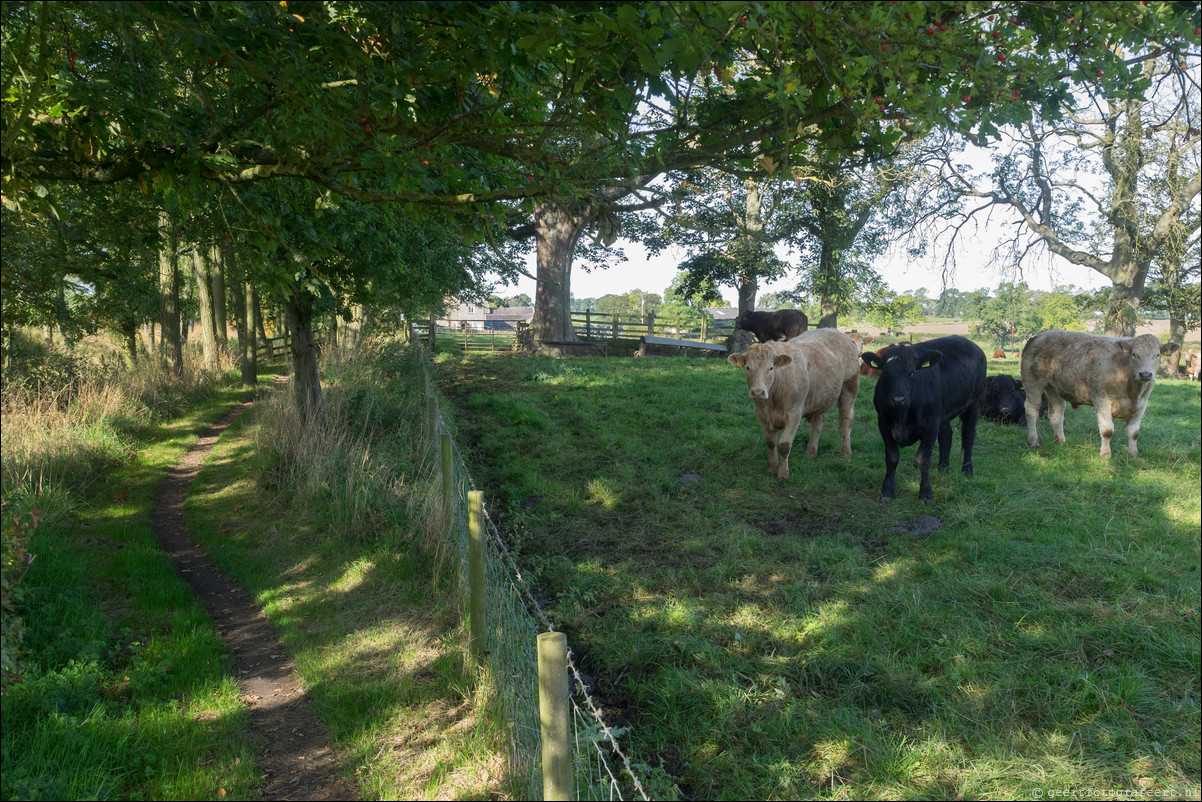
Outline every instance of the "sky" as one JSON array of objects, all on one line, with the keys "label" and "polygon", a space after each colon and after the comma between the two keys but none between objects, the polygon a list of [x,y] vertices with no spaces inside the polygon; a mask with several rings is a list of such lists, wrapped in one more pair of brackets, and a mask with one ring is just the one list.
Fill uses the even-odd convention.
[{"label": "sky", "polygon": [[[628,260],[610,268],[585,272],[578,259],[572,270],[571,289],[574,297],[581,298],[623,293],[637,289],[662,296],[677,274],[677,267],[686,257],[682,251],[669,252],[650,258],[638,243],[620,240],[613,247],[622,249]],[[1015,280],[1013,274],[1008,275],[998,267],[989,265],[989,256],[1001,236],[1001,230],[986,225],[975,237],[964,239],[957,254],[955,271],[946,286],[966,292],[983,288],[994,289],[1000,282]],[[913,262],[901,248],[878,259],[875,267],[891,289],[900,294],[925,287],[928,297],[937,298],[945,288],[941,274],[945,259],[942,251]],[[1028,257],[1020,277],[1034,290],[1050,290],[1057,285],[1072,285],[1084,291],[1109,286],[1109,280],[1094,271],[1053,255],[1040,258]],[[535,280],[523,277],[516,286],[496,287],[496,294],[506,298],[523,292],[534,299]],[[794,289],[796,276],[761,286],[757,298],[765,293]],[[737,299],[734,288],[722,288],[722,293],[732,307]],[[529,273],[535,274],[534,258],[531,254],[526,266]],[[788,257],[781,253],[788,263],[796,264],[796,256]]]}]

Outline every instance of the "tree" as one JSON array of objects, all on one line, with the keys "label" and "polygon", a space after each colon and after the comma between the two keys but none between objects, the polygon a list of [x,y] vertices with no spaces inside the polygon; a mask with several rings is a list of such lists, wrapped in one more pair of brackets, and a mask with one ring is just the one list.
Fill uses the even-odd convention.
[{"label": "tree", "polygon": [[922,322],[925,318],[919,305],[912,295],[899,295],[887,289],[881,289],[872,300],[862,305],[864,319],[894,335],[901,334],[906,326]]},{"label": "tree", "polygon": [[[176,193],[188,209],[221,187],[287,182],[310,210],[335,196],[361,204],[392,204],[407,217],[435,220],[465,246],[499,239],[515,209],[544,221],[549,270],[539,283],[555,292],[535,300],[549,340],[557,336],[570,306],[570,250],[586,224],[597,226],[604,241],[613,233],[609,195],[644,190],[655,175],[716,163],[752,175],[777,163],[788,171],[795,148],[814,143],[852,149],[942,124],[990,137],[1001,123],[1029,119],[1032,106],[1007,102],[1015,70],[1040,91],[1042,107],[1054,108],[1076,85],[1061,58],[1069,50],[1105,65],[1115,87],[1129,80],[1125,64],[1115,55],[1196,26],[1197,11],[1177,4],[1101,4],[1081,25],[1065,26],[1070,9],[1054,4],[1023,6],[1010,26],[965,2],[915,2],[900,4],[764,4],[752,8],[705,2],[588,4],[369,3],[9,4],[2,6],[3,140],[0,149],[0,186],[9,212],[55,206],[62,183],[134,184],[154,198]],[[1011,57],[1001,73],[987,54]]]},{"label": "tree", "polygon": [[[1105,329],[1113,335],[1133,335],[1151,264],[1167,243],[1171,233],[1192,219],[1195,231],[1198,217],[1188,212],[1202,185],[1197,157],[1202,101],[1197,82],[1180,74],[1187,59],[1198,62],[1171,39],[1161,41],[1171,56],[1143,60],[1135,87],[1146,88],[1146,93],[1107,91],[1107,87],[1083,80],[1085,92],[1056,113],[1010,130],[1010,147],[999,154],[989,187],[979,188],[979,182],[945,162],[944,177],[963,196],[987,200],[972,213],[999,206],[1012,212],[1020,223],[1010,245],[1019,258],[1040,248],[1101,273],[1113,283],[1105,315]],[[1166,164],[1180,171],[1170,185],[1164,178]],[[1112,66],[1096,66],[1096,75],[1102,77]]]}]

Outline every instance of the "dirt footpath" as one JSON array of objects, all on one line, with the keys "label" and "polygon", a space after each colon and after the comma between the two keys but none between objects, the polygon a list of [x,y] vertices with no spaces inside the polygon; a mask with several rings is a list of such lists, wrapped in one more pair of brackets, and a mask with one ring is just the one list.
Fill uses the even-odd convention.
[{"label": "dirt footpath", "polygon": [[248,402],[238,405],[203,434],[178,465],[172,467],[159,485],[150,518],[154,532],[176,564],[178,572],[191,585],[220,632],[233,658],[233,666],[242,696],[250,711],[250,738],[258,747],[257,761],[261,775],[260,798],[286,800],[356,799],[359,795],[355,782],[340,775],[337,757],[329,747],[325,733],[309,709],[308,698],[295,677],[293,664],[272,626],[244,588],[221,573],[203,549],[191,540],[184,521],[183,507],[189,488],[203,461],[225,429],[253,404]]}]

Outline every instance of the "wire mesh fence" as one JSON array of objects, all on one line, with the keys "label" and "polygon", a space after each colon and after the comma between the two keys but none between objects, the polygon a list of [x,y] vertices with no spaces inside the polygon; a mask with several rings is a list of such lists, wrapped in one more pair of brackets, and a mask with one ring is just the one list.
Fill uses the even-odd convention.
[{"label": "wire mesh fence", "polygon": [[[502,535],[484,510],[484,558],[486,585],[486,619],[483,668],[496,691],[504,721],[508,722],[509,768],[518,798],[538,799],[543,797],[542,757],[536,640],[539,633],[554,631],[554,626],[539,607]],[[568,662],[571,714],[571,748],[574,768],[575,798],[585,800],[650,799],[647,789],[601,713],[601,706],[591,695],[569,647]],[[465,459],[452,440],[451,516],[447,528],[465,586],[469,575],[469,527],[468,492],[476,489]],[[428,441],[436,444],[442,434],[451,434],[437,411],[429,417]],[[434,387],[425,351],[416,346],[428,394]],[[674,789],[669,781],[656,787],[657,798],[669,797]]]}]

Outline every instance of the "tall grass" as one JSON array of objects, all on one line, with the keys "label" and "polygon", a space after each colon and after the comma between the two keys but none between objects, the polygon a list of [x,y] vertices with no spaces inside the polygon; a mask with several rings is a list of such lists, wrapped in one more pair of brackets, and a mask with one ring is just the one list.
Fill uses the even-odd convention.
[{"label": "tall grass", "polygon": [[26,340],[6,370],[0,401],[0,424],[4,434],[0,450],[0,475],[5,493],[18,492],[31,497],[55,497],[61,504],[86,491],[101,475],[132,458],[138,438],[156,423],[176,417],[230,378],[231,360],[225,354],[218,370],[203,369],[196,349],[186,349],[184,367],[177,375],[150,358],[130,367],[116,352],[115,345],[102,336],[87,338],[71,352],[45,348]]},{"label": "tall grass", "polygon": [[179,461],[194,438],[230,405],[252,394],[217,375],[189,368],[178,378],[147,365],[143,370],[128,369],[115,360],[48,353],[5,376],[3,399],[3,492],[45,512],[44,520],[25,545],[36,558],[23,578],[24,658],[29,665],[23,681],[9,688],[3,699],[3,798],[210,798],[247,796],[257,784],[250,742],[242,738],[247,718],[218,632],[159,545],[148,521],[156,486],[168,467]]},{"label": "tall grass", "polygon": [[354,767],[364,795],[371,798],[484,798],[506,793],[501,757],[504,730],[489,706],[488,689],[474,679],[466,653],[454,567],[443,544],[438,485],[428,448],[418,435],[426,410],[414,358],[398,344],[377,340],[361,354],[323,359],[326,420],[303,426],[290,393],[276,393],[227,431],[195,481],[186,512],[190,530],[221,568],[252,591],[293,656],[298,674],[345,765]]}]

